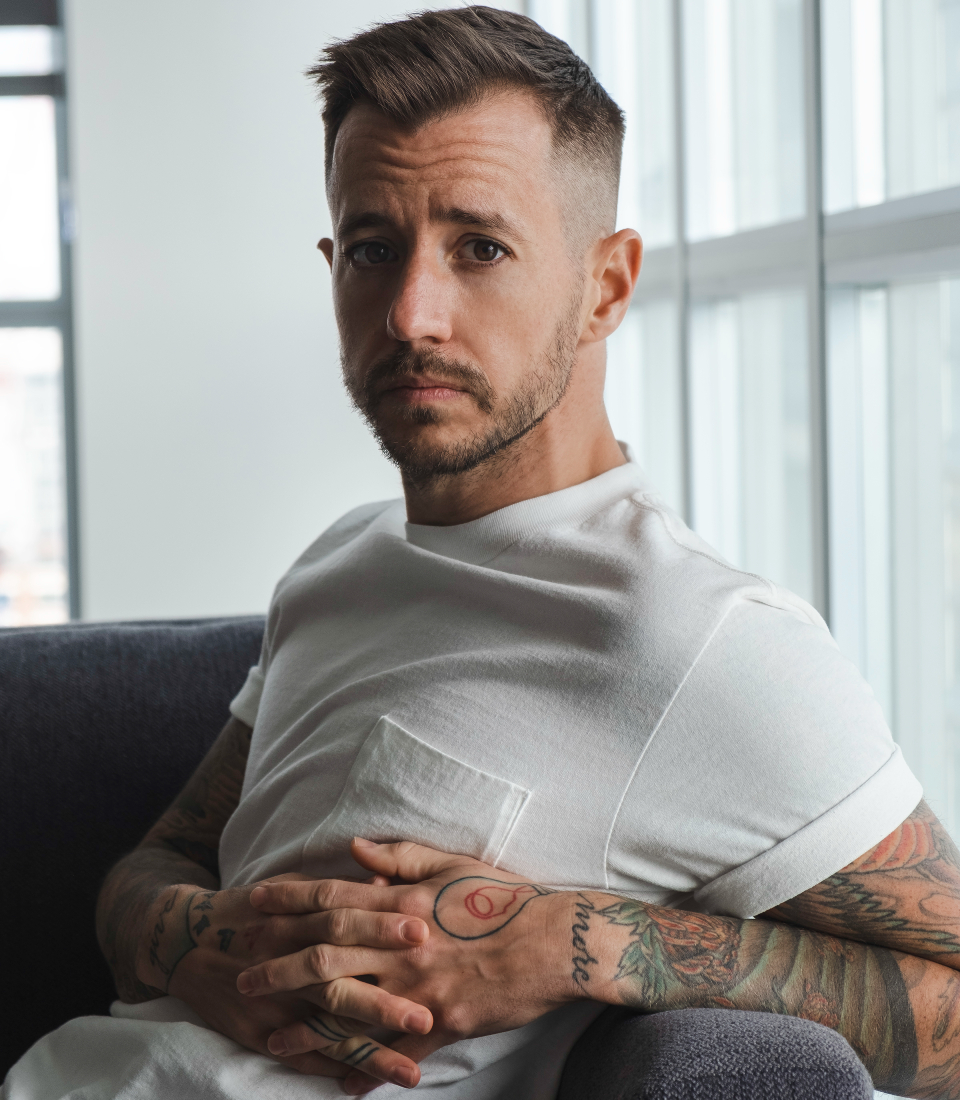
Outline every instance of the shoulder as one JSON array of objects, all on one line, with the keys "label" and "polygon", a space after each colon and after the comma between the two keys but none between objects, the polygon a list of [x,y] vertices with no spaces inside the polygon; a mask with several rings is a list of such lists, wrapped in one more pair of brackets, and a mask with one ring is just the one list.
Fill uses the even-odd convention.
[{"label": "shoulder", "polygon": [[364,504],[348,512],[329,527],[301,553],[276,584],[268,613],[266,637],[270,639],[274,634],[284,604],[295,602],[312,587],[310,579],[317,569],[322,570],[327,562],[351,551],[362,543],[364,537],[379,529],[402,537],[405,514],[403,500],[397,499]]},{"label": "shoulder", "polygon": [[284,579],[295,574],[304,567],[312,564],[363,538],[370,531],[382,527],[402,534],[404,516],[402,499],[396,499],[364,504],[346,513],[320,534],[294,562]]}]

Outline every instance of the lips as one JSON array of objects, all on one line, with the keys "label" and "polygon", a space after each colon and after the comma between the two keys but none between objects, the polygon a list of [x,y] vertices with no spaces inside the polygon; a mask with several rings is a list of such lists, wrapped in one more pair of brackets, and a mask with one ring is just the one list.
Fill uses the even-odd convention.
[{"label": "lips", "polygon": [[410,401],[449,400],[467,391],[444,380],[429,377],[425,378],[419,377],[402,379],[398,382],[393,382],[381,389],[379,396],[393,395]]}]

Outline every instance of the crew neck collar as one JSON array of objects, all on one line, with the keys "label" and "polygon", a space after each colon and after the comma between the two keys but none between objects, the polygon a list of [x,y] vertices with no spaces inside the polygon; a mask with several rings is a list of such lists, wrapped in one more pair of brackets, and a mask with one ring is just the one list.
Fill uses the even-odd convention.
[{"label": "crew neck collar", "polygon": [[626,444],[620,444],[627,462],[585,482],[551,493],[518,502],[466,523],[448,526],[421,525],[405,522],[406,541],[424,550],[472,564],[481,564],[493,558],[515,542],[545,528],[579,523],[603,508],[645,487],[643,473]]}]

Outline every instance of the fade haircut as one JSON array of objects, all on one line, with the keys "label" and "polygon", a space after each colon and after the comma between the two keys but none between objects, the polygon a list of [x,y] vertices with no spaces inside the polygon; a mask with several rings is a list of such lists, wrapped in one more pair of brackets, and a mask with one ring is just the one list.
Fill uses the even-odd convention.
[{"label": "fade haircut", "polygon": [[399,21],[380,24],[347,40],[332,42],[308,72],[321,91],[325,137],[325,170],[329,185],[337,134],[350,109],[359,104],[372,105],[398,125],[415,130],[428,122],[481,103],[489,94],[516,89],[531,93],[551,125],[555,161],[571,187],[567,188],[577,222],[593,222],[592,228],[613,232],[624,130],[624,114],[592,74],[586,63],[565,43],[523,15],[478,5],[469,7],[419,13]]}]

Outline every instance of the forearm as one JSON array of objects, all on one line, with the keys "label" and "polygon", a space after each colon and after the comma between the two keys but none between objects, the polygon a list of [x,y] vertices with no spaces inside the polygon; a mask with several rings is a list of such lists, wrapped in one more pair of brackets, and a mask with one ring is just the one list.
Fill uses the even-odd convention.
[{"label": "forearm", "polygon": [[600,894],[579,894],[572,925],[572,978],[582,997],[652,1011],[698,1006],[775,1012],[814,1020],[841,1032],[864,1062],[877,1087],[910,1097],[939,1098],[960,1095],[960,976],[953,969],[892,950],[858,943],[766,920],[742,920],[670,910]]},{"label": "forearm", "polygon": [[[164,910],[164,904],[185,905],[191,892],[219,890],[218,850],[221,833],[239,799],[252,730],[232,717],[183,791],[133,852],[121,860],[108,874],[98,900],[96,921],[98,940],[114,976],[119,996],[132,1004],[166,994],[163,959],[150,959],[150,945],[169,924],[171,909]],[[170,892],[172,885],[188,888]]]}]

